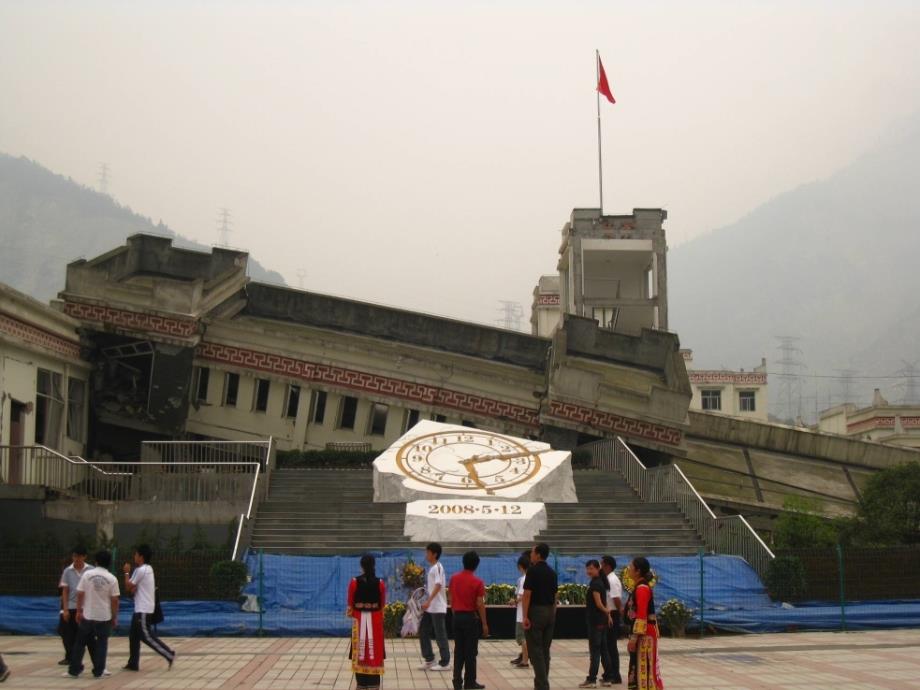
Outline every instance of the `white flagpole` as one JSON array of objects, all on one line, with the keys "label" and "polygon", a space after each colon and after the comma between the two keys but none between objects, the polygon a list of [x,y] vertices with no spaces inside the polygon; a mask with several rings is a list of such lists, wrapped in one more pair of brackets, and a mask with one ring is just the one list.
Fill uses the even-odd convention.
[{"label": "white flagpole", "polygon": [[599,202],[601,215],[603,215],[603,182],[602,161],[601,138],[601,130],[600,103],[599,99],[600,93],[598,87],[600,80],[600,65],[599,50],[596,49],[596,85],[597,115],[598,149],[599,192]]}]

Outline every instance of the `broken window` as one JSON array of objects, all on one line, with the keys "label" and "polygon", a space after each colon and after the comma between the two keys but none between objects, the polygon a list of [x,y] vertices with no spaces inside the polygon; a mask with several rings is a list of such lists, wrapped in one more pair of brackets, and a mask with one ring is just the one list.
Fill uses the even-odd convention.
[{"label": "broken window", "polygon": [[210,369],[207,367],[197,367],[196,372],[194,386],[194,402],[199,403],[207,403],[208,395],[209,379]]},{"label": "broken window", "polygon": [[68,381],[67,416],[66,429],[66,436],[75,441],[82,443],[84,440],[84,427],[86,396],[86,382],[69,376]]},{"label": "broken window", "polygon": [[413,409],[409,409],[405,411],[405,420],[403,428],[403,432],[406,432],[417,424],[420,418],[420,414],[419,410]]},{"label": "broken window", "polygon": [[285,408],[285,417],[293,419],[296,419],[299,405],[300,391],[300,386],[295,384],[289,384],[287,394]]},{"label": "broken window", "polygon": [[373,403],[371,413],[369,434],[381,436],[385,435],[388,412],[388,405],[377,403]]},{"label": "broken window", "polygon": [[61,427],[64,410],[64,401],[62,391],[62,374],[41,369],[37,370],[35,443],[55,449],[59,448]]}]

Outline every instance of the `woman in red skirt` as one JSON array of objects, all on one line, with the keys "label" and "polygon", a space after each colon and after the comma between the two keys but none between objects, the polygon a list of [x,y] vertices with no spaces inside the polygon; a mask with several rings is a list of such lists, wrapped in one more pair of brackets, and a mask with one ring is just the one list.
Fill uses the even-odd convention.
[{"label": "woman in red skirt", "polygon": [[386,591],[384,581],[376,577],[374,556],[367,554],[362,557],[360,563],[363,574],[352,579],[349,585],[347,615],[353,617],[351,653],[352,666],[356,679],[357,690],[368,690],[380,687],[380,677],[384,672],[384,647],[383,610],[385,606]]}]

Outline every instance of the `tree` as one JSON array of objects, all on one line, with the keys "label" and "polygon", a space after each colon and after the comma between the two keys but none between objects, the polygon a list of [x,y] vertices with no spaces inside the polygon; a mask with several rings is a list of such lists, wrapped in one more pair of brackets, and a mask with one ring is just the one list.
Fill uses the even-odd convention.
[{"label": "tree", "polygon": [[832,522],[816,514],[820,508],[817,502],[801,496],[787,496],[784,501],[784,512],[778,517],[774,526],[774,544],[779,549],[806,549],[820,547],[833,547],[838,541],[838,530]]},{"label": "tree", "polygon": [[879,471],[869,479],[863,491],[859,507],[859,515],[863,540],[878,545],[912,544],[920,543],[920,462],[915,461]]}]

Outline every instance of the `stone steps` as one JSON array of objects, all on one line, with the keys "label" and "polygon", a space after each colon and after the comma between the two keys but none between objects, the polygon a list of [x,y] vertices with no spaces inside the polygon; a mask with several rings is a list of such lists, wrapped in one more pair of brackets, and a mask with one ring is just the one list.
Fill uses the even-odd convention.
[{"label": "stone steps", "polygon": [[[371,470],[281,470],[273,475],[269,495],[259,508],[252,535],[252,548],[261,548],[267,553],[313,554],[358,554],[368,551],[419,549],[424,544],[412,542],[403,535],[405,504],[373,504],[373,478]],[[548,528],[535,537],[534,541],[546,541],[559,553],[596,553],[670,555],[695,553],[700,543],[699,538],[673,504],[642,503],[629,486],[618,476],[597,471],[575,471],[573,477],[579,499],[578,504],[547,504]],[[460,553],[472,549],[484,554],[522,551],[529,548],[533,541],[516,543],[489,543],[447,542],[442,544],[446,553]]]}]

